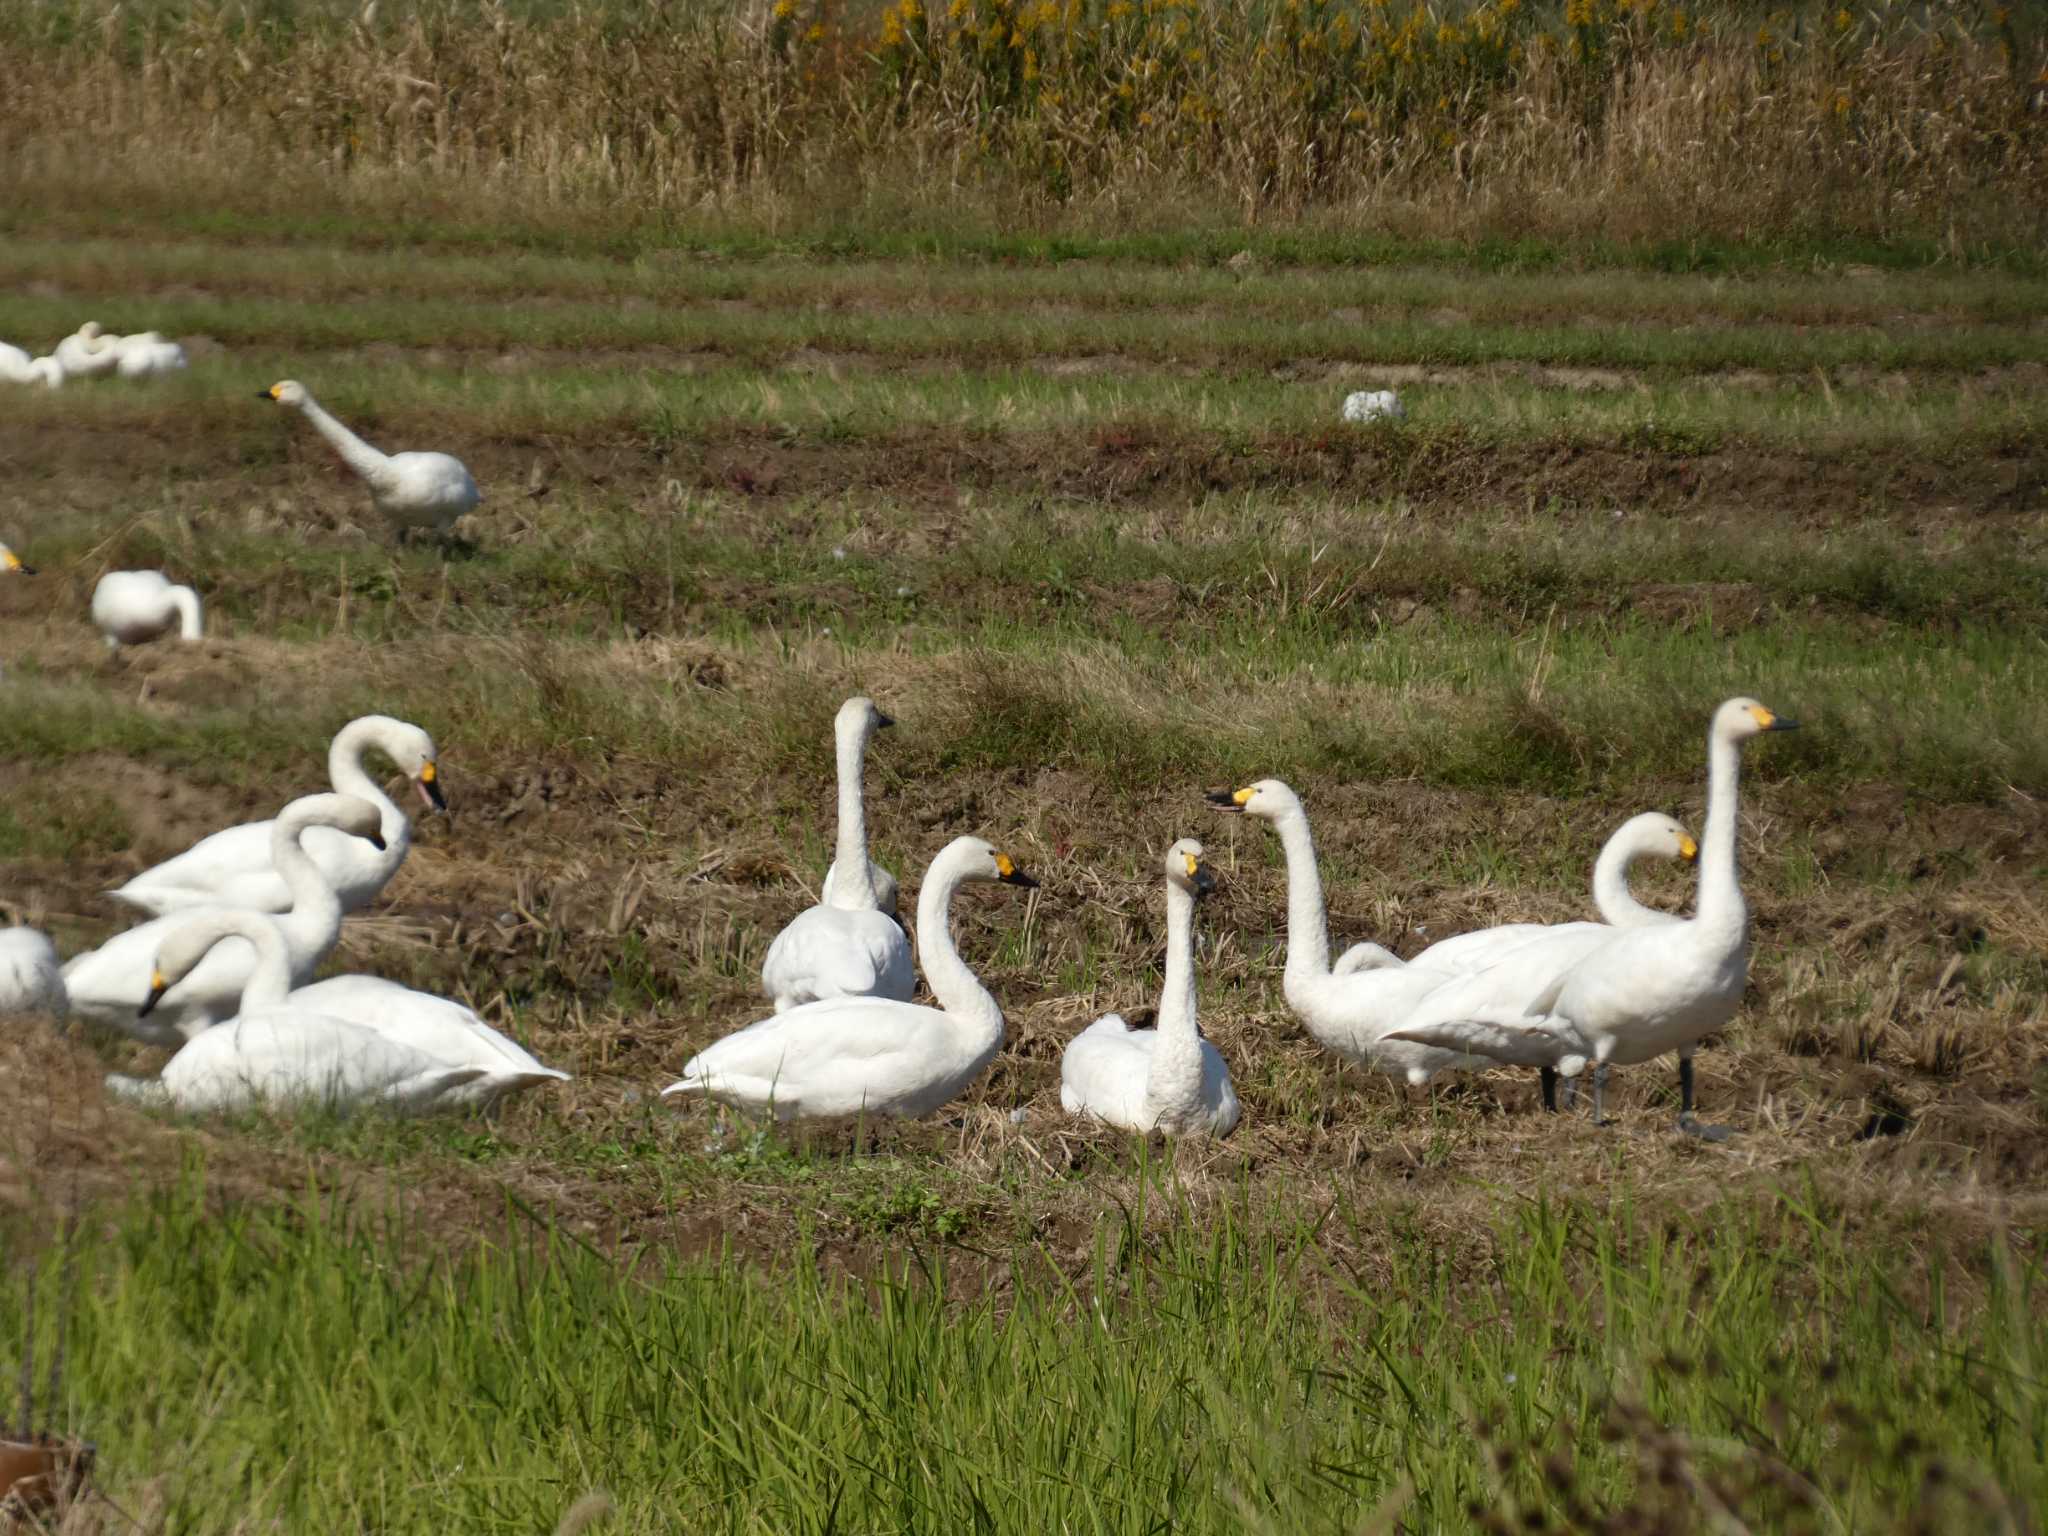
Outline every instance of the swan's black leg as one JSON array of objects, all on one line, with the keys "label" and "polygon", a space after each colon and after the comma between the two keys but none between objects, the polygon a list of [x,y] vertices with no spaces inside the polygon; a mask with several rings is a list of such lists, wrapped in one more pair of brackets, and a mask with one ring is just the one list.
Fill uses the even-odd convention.
[{"label": "swan's black leg", "polygon": [[1607,1063],[1601,1062],[1595,1064],[1593,1074],[1593,1120],[1596,1125],[1603,1126],[1611,1124],[1604,1114],[1604,1093],[1608,1071]]},{"label": "swan's black leg", "polygon": [[1678,1065],[1681,1096],[1681,1110],[1677,1126],[1681,1132],[1711,1142],[1727,1140],[1733,1133],[1729,1126],[1703,1124],[1697,1118],[1694,1110],[1695,1090],[1693,1060],[1690,1053],[1681,1053]]},{"label": "swan's black leg", "polygon": [[1558,1114],[1557,1091],[1559,1075],[1554,1067],[1544,1066],[1540,1068],[1540,1078],[1543,1108],[1546,1113]]},{"label": "swan's black leg", "polygon": [[1577,1099],[1577,1076],[1563,1078],[1560,1085],[1560,1102],[1563,1109],[1568,1112],[1575,1108]]}]

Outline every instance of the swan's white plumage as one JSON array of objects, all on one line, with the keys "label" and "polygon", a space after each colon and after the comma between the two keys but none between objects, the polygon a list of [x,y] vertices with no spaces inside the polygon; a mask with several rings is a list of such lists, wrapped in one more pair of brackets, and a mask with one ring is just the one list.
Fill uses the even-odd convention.
[{"label": "swan's white plumage", "polygon": [[26,1013],[63,1014],[68,1004],[60,961],[51,940],[39,930],[25,927],[0,928],[0,1015]]},{"label": "swan's white plumage", "polygon": [[549,1081],[568,1080],[569,1074],[550,1068],[461,1003],[369,975],[340,975],[294,990],[287,999],[292,1007],[353,1023],[419,1052],[445,1068],[473,1068],[481,1075],[448,1095],[449,1104],[483,1106],[515,1091]]},{"label": "swan's white plumage", "polygon": [[130,335],[119,339],[116,345],[117,356],[116,371],[120,377],[132,379],[146,378],[184,370],[189,362],[182,346],[152,331]]},{"label": "swan's white plumage", "polygon": [[30,354],[18,347],[0,341],[0,381],[32,385],[38,384],[53,389],[61,387],[66,380],[66,372],[62,364],[53,356],[31,358]]},{"label": "swan's white plumage", "polygon": [[473,477],[462,463],[447,453],[414,451],[387,455],[368,444],[331,415],[297,381],[281,381],[263,393],[263,397],[300,410],[368,486],[374,504],[395,530],[447,531],[458,518],[475,509],[482,499]]},{"label": "swan's white plumage", "polygon": [[78,331],[60,341],[53,354],[68,376],[80,378],[93,377],[114,371],[120,361],[120,338],[106,335],[98,323],[88,321]]},{"label": "swan's white plumage", "polygon": [[[405,860],[412,841],[411,821],[364,768],[365,755],[375,749],[390,758],[411,781],[428,806],[439,805],[437,751],[431,736],[420,727],[386,716],[363,716],[349,723],[333,739],[327,761],[333,790],[368,801],[378,808],[383,847],[323,826],[308,827],[300,843],[346,911],[360,910],[380,894]],[[143,872],[109,895],[126,904],[157,916],[193,907],[215,905],[281,913],[292,905],[291,891],[272,860],[274,821],[246,823],[209,835],[190,849]]]},{"label": "swan's white plumage", "polygon": [[1348,394],[1343,404],[1342,417],[1346,422],[1399,421],[1407,419],[1405,407],[1394,390],[1379,390],[1375,391],[1356,391]]},{"label": "swan's white plumage", "polygon": [[159,572],[127,571],[105,573],[96,584],[91,602],[91,617],[110,647],[145,643],[177,630],[181,639],[190,642],[202,639],[203,613],[201,600],[192,588],[173,584]]},{"label": "swan's white plumage", "polygon": [[1226,1064],[1214,1045],[1201,1037],[1196,1015],[1193,955],[1193,918],[1196,899],[1213,883],[1201,863],[1203,845],[1187,838],[1169,848],[1166,858],[1168,926],[1165,974],[1156,1029],[1134,1031],[1119,1014],[1102,1016],[1068,1043],[1061,1062],[1061,1101],[1068,1113],[1090,1116],[1123,1129],[1144,1133],[1228,1135],[1238,1122],[1241,1110]]},{"label": "swan's white plumage", "polygon": [[985,1071],[1001,1045],[1005,1023],[999,1006],[962,960],[950,939],[949,916],[952,897],[964,882],[982,880],[1034,885],[1009,859],[980,838],[961,837],[934,858],[920,891],[917,917],[919,946],[938,1009],[871,997],[838,997],[794,1007],[728,1035],[691,1059],[664,1095],[697,1095],[786,1118],[850,1114],[923,1115],[949,1101]]}]

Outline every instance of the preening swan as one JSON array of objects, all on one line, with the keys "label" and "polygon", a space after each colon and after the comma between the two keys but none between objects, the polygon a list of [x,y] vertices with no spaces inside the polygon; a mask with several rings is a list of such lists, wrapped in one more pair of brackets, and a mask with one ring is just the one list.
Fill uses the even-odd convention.
[{"label": "preening swan", "polygon": [[291,957],[279,921],[257,913],[225,911],[177,918],[151,962],[140,1012],[143,1017],[208,961],[218,946],[229,943],[253,955],[241,1012],[183,1045],[154,1082],[110,1074],[106,1087],[123,1097],[193,1113],[240,1109],[263,1104],[341,1109],[372,1102],[415,1113],[452,1102],[482,1074],[473,1066],[452,1067],[381,1032],[287,1001]]},{"label": "preening swan", "polygon": [[947,1103],[985,1071],[1003,1042],[1004,1020],[1000,1007],[958,954],[949,931],[949,904],[962,883],[996,880],[1029,888],[1037,884],[980,837],[960,837],[934,858],[918,895],[918,947],[938,1009],[878,998],[832,998],[794,1008],[731,1033],[693,1058],[663,1094],[700,1095],[750,1110],[770,1110],[781,1119],[863,1113],[917,1117]]},{"label": "preening swan", "polygon": [[96,585],[91,604],[92,620],[102,633],[110,650],[151,641],[177,628],[181,640],[188,642],[202,639],[202,603],[191,587],[175,585],[157,571],[107,572]]},{"label": "preening swan", "polygon": [[1269,821],[1280,838],[1286,860],[1289,899],[1283,991],[1289,1005],[1317,1042],[1353,1061],[1404,1077],[1412,1086],[1424,1085],[1437,1071],[1488,1064],[1465,1053],[1383,1038],[1422,996],[1451,977],[1449,972],[1418,966],[1390,966],[1335,975],[1330,968],[1323,890],[1308,822],[1298,797],[1285,783],[1269,779],[1233,792],[1213,792],[1206,798],[1213,809]]},{"label": "preening swan", "polygon": [[75,333],[59,342],[53,354],[67,376],[81,378],[97,376],[115,370],[121,358],[120,345],[122,338],[105,334],[98,322],[88,321]]},{"label": "preening swan", "polygon": [[50,939],[39,930],[26,927],[0,928],[0,1015],[31,1013],[61,1015],[67,1010],[67,999],[59,957]]},{"label": "preening swan", "polygon": [[1167,926],[1165,973],[1156,1029],[1133,1031],[1117,1013],[1100,1018],[1069,1042],[1061,1063],[1061,1103],[1068,1112],[1141,1133],[1228,1135],[1238,1122],[1240,1106],[1225,1062],[1215,1047],[1201,1037],[1197,1021],[1193,926],[1195,902],[1215,885],[1202,861],[1203,846],[1193,839],[1181,839],[1168,850],[1165,861]]},{"label": "preening swan", "polygon": [[[327,979],[291,992],[287,1001],[293,1008],[350,1022],[418,1052],[445,1068],[473,1068],[481,1075],[448,1093],[446,1102],[452,1106],[487,1106],[507,1095],[547,1081],[568,1080],[569,1074],[548,1067],[461,1003],[375,977],[351,974]],[[253,988],[244,994],[244,1007],[252,1006]]]},{"label": "preening swan", "polygon": [[[379,810],[382,847],[322,826],[309,827],[301,843],[346,912],[364,908],[380,894],[406,858],[412,839],[411,821],[365,770],[364,759],[373,750],[385,754],[410,779],[426,808],[445,811],[446,803],[439,781],[436,746],[427,732],[415,725],[382,715],[359,717],[334,736],[328,756],[329,778],[335,792],[371,802]],[[272,859],[273,821],[243,824],[212,834],[183,853],[140,873],[110,896],[156,916],[195,906],[217,905],[281,913],[292,906],[292,893]]]},{"label": "preening swan", "polygon": [[396,530],[447,531],[458,518],[474,509],[482,499],[467,468],[453,456],[437,452],[403,452],[387,456],[361,439],[332,416],[297,381],[281,381],[258,396],[300,410],[369,487],[374,504]]},{"label": "preening swan", "polygon": [[[222,942],[154,1004],[147,1020],[138,1017],[156,950],[189,916],[237,909],[196,909],[157,919],[116,935],[95,950],[74,957],[63,970],[73,1012],[156,1043],[173,1044],[235,1015],[255,964],[255,951],[246,942]],[[300,834],[311,825],[328,826],[381,845],[380,820],[376,806],[350,795],[320,794],[293,800],[272,823],[271,857],[293,896],[291,910],[274,920],[286,940],[290,980],[302,984],[338,942],[341,923],[340,901],[300,845]]]},{"label": "preening swan", "polygon": [[867,848],[860,767],[869,736],[893,723],[866,697],[855,697],[840,707],[836,723],[839,801],[836,857],[827,875],[821,903],[801,913],[778,934],[764,958],[763,986],[778,1013],[822,998],[876,996],[908,1002],[916,987],[909,938],[894,917],[882,909]]},{"label": "preening swan", "polygon": [[12,344],[0,343],[0,381],[24,384],[39,384],[52,389],[61,387],[67,377],[63,366],[55,357],[45,356],[31,359],[30,354]]},{"label": "preening swan", "polygon": [[1504,1062],[1574,1072],[1593,1060],[1595,1115],[1600,1117],[1607,1066],[1642,1062],[1676,1049],[1679,1061],[1680,1129],[1713,1141],[1729,1135],[1725,1127],[1700,1125],[1694,1113],[1693,1055],[1700,1039],[1732,1018],[1746,984],[1748,952],[1747,912],[1737,872],[1738,788],[1741,743],[1761,733],[1797,728],[1753,699],[1736,698],[1717,709],[1710,729],[1708,807],[1700,858],[1700,894],[1693,919],[1621,930],[1532,991],[1519,1006],[1464,1019],[1440,1019],[1401,1031],[1415,1042],[1476,1051]]}]

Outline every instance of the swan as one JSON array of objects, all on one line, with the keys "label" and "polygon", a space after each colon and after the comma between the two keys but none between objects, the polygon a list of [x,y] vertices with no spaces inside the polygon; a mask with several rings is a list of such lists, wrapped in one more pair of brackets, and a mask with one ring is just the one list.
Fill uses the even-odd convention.
[{"label": "swan", "polygon": [[98,322],[88,321],[75,333],[59,342],[53,354],[67,376],[79,378],[92,377],[115,370],[121,359],[120,345],[123,338],[105,335]]},{"label": "swan", "polygon": [[1386,1042],[1383,1037],[1423,995],[1452,977],[1450,972],[1422,966],[1391,966],[1336,974],[1330,969],[1324,897],[1308,820],[1295,792],[1279,780],[1267,779],[1237,790],[1209,793],[1211,808],[1270,821],[1281,841],[1288,873],[1287,951],[1282,988],[1289,1005],[1317,1041],[1347,1059],[1404,1077],[1410,1085],[1421,1086],[1439,1071],[1489,1064],[1469,1054],[1410,1042]]},{"label": "swan", "polygon": [[[447,809],[437,770],[437,748],[422,728],[384,715],[354,719],[334,737],[328,755],[329,780],[335,792],[371,802],[380,812],[381,852],[355,837],[320,826],[310,827],[301,842],[346,912],[360,909],[375,899],[403,863],[412,842],[411,821],[364,769],[364,757],[372,750],[383,752],[412,780],[424,805],[431,810]],[[246,823],[211,834],[183,853],[140,873],[109,896],[157,917],[192,906],[217,905],[280,913],[292,907],[292,893],[272,858],[272,821]]]},{"label": "swan", "polygon": [[1343,402],[1342,419],[1347,422],[1404,421],[1408,413],[1394,390],[1373,391],[1358,391],[1348,394]]},{"label": "swan", "polygon": [[868,698],[855,697],[840,707],[836,723],[839,789],[837,854],[826,878],[820,903],[801,913],[780,932],[769,947],[762,969],[763,986],[777,1013],[826,997],[875,996],[908,1002],[916,987],[909,938],[893,915],[882,910],[867,849],[860,777],[865,745],[874,730],[893,724]]},{"label": "swan", "polygon": [[[243,909],[222,908],[184,910],[116,934],[100,947],[73,958],[63,969],[72,1011],[157,1044],[175,1044],[234,1015],[256,959],[252,948],[241,943],[221,946],[151,1009],[153,1017],[145,1023],[138,1015],[150,964],[163,940],[191,915]],[[340,901],[298,839],[312,825],[332,827],[382,846],[377,807],[350,795],[320,794],[293,800],[272,823],[271,856],[294,897],[290,912],[273,919],[286,937],[292,980],[303,983],[338,942],[341,922]]]},{"label": "swan", "polygon": [[192,642],[202,638],[202,603],[191,587],[174,585],[160,573],[145,571],[107,572],[96,585],[91,604],[92,620],[102,633],[110,651],[118,652],[119,646],[141,644],[164,636],[176,625],[181,641]]},{"label": "swan", "polygon": [[1193,921],[1196,902],[1215,885],[1202,860],[1203,846],[1193,839],[1181,839],[1168,850],[1165,861],[1167,926],[1165,973],[1156,1029],[1134,1031],[1114,1012],[1099,1019],[1069,1042],[1061,1061],[1061,1103],[1070,1114],[1092,1116],[1114,1126],[1141,1133],[1229,1135],[1239,1121],[1240,1107],[1226,1064],[1215,1046],[1201,1037],[1197,1020],[1193,949]]},{"label": "swan", "polygon": [[116,372],[123,378],[143,378],[183,370],[188,366],[187,354],[180,344],[165,339],[158,332],[150,331],[119,338],[116,343],[117,355]]},{"label": "swan", "polygon": [[[1410,962],[1463,972],[1484,967],[1531,939],[1566,928],[1601,930],[1679,921],[1678,916],[1644,905],[1629,891],[1628,868],[1641,857],[1658,856],[1693,863],[1698,857],[1698,844],[1677,820],[1659,813],[1643,813],[1624,823],[1608,840],[1596,862],[1593,877],[1594,900],[1602,922],[1553,925],[1526,923],[1507,924],[1457,935],[1427,947]],[[1390,963],[1401,963],[1378,945],[1360,944],[1343,954],[1332,968],[1338,973]]]},{"label": "swan", "polygon": [[15,552],[4,543],[0,543],[0,573],[33,576],[38,573],[35,568],[23,562]]},{"label": "swan", "polygon": [[699,1095],[749,1110],[770,1110],[780,1119],[866,1113],[916,1117],[937,1108],[962,1091],[989,1066],[1001,1045],[1005,1023],[1000,1007],[958,954],[949,931],[950,902],[961,885],[971,881],[999,881],[1028,888],[1037,886],[1011,859],[977,836],[954,839],[932,862],[920,890],[917,911],[918,943],[937,1008],[869,997],[829,998],[781,1012],[726,1036],[692,1058],[663,1095]]},{"label": "swan", "polygon": [[[421,1053],[445,1068],[475,1068],[481,1075],[447,1095],[449,1104],[485,1107],[510,1094],[542,1082],[568,1080],[569,1074],[546,1066],[467,1007],[455,1001],[372,976],[349,973],[292,990],[287,1000],[293,1008],[352,1023]],[[254,982],[244,996],[244,1009],[254,1006]]]},{"label": "swan", "polygon": [[253,956],[239,1013],[181,1046],[155,1081],[109,1074],[105,1086],[122,1098],[190,1113],[245,1109],[261,1104],[318,1105],[337,1110],[377,1101],[400,1111],[422,1111],[457,1102],[485,1073],[476,1065],[452,1066],[422,1049],[355,1022],[321,1013],[287,998],[292,960],[280,923],[252,911],[180,916],[154,955],[139,1015],[146,1017],[168,993],[184,983],[221,944],[234,939]]},{"label": "swan", "polygon": [[47,356],[31,359],[30,354],[18,347],[0,342],[0,381],[28,384],[40,383],[51,389],[62,387],[67,373],[57,358]]},{"label": "swan", "polygon": [[1476,1051],[1508,1064],[1540,1066],[1571,1075],[1594,1062],[1594,1118],[1601,1119],[1607,1068],[1650,1060],[1674,1049],[1678,1056],[1681,1131],[1709,1140],[1726,1139],[1729,1128],[1701,1124],[1695,1115],[1693,1057],[1700,1039],[1728,1022],[1739,1005],[1747,979],[1748,917],[1737,871],[1738,789],[1741,744],[1760,734],[1798,728],[1797,724],[1747,697],[1728,700],[1716,710],[1709,732],[1708,807],[1701,852],[1699,897],[1693,919],[1621,930],[1567,965],[1556,967],[1514,1007],[1475,1009],[1468,1018],[1440,1017],[1403,1024],[1401,1034],[1413,1043]]},{"label": "swan", "polygon": [[20,926],[0,929],[0,1015],[25,1014],[61,1015],[67,1011],[67,997],[59,959],[52,941],[39,930]]},{"label": "swan", "polygon": [[374,504],[396,530],[421,529],[444,532],[461,516],[473,510],[483,499],[467,468],[451,455],[435,452],[409,452],[387,455],[367,444],[320,406],[301,383],[287,380],[276,384],[258,396],[300,410],[370,488]]}]

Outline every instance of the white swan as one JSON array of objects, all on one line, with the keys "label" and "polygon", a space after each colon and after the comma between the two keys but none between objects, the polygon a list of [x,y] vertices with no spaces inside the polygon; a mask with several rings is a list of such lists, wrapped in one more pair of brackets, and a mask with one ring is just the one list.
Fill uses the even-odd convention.
[{"label": "white swan", "polygon": [[[1408,962],[1463,972],[1485,967],[1530,940],[1563,929],[1605,930],[1679,921],[1678,916],[1640,903],[1630,890],[1627,877],[1630,866],[1639,859],[1654,856],[1692,863],[1698,856],[1698,844],[1678,821],[1660,813],[1643,813],[1622,824],[1604,846],[1593,870],[1593,895],[1601,923],[1540,924],[1524,923],[1500,925],[1453,936],[1428,947]],[[1332,970],[1342,973],[1369,965],[1399,963],[1378,945],[1357,945],[1340,957]]]},{"label": "white swan", "polygon": [[243,1109],[262,1104],[343,1109],[370,1102],[414,1113],[454,1102],[483,1075],[478,1066],[451,1066],[420,1049],[348,1020],[323,1014],[287,1000],[291,959],[280,923],[259,913],[227,911],[180,917],[153,958],[139,1014],[145,1017],[229,941],[253,956],[241,1009],[233,1018],[185,1043],[155,1081],[108,1075],[108,1090],[136,1101],[192,1113]]},{"label": "white swan", "polygon": [[175,585],[157,571],[108,572],[97,582],[91,604],[91,616],[110,649],[117,652],[121,645],[135,645],[157,639],[176,627],[181,640],[189,642],[201,640],[203,612],[200,598],[191,587]]},{"label": "white swan", "polygon": [[[859,696],[845,701],[835,718],[835,728],[838,841],[821,888],[820,905],[843,906],[842,896],[851,898],[854,904],[868,906],[867,895],[856,883],[843,886],[838,874],[844,857],[849,871],[864,860],[872,888],[874,907],[893,918],[898,915],[898,883],[894,875],[868,857],[862,776],[865,752],[875,730],[892,727],[894,720],[880,712],[871,700]],[[854,830],[850,843],[860,851],[858,861],[847,853],[850,826]]]},{"label": "white swan", "polygon": [[187,354],[180,344],[165,339],[158,332],[150,331],[121,337],[116,343],[117,356],[116,371],[120,377],[133,379],[149,377],[182,370],[188,366]]},{"label": "white swan", "polygon": [[1281,840],[1288,872],[1287,950],[1282,989],[1289,1005],[1317,1042],[1349,1059],[1402,1077],[1419,1087],[1440,1071],[1488,1064],[1467,1054],[1408,1042],[1386,1042],[1383,1037],[1424,995],[1453,974],[1430,967],[1392,966],[1337,975],[1330,969],[1325,909],[1321,881],[1306,815],[1295,792],[1281,781],[1268,779],[1233,792],[1213,792],[1206,798],[1213,808],[1269,821]]},{"label": "white swan", "polygon": [[106,335],[98,322],[88,321],[75,333],[59,342],[53,354],[68,377],[85,378],[112,372],[121,361],[120,337]]},{"label": "white swan", "polygon": [[362,440],[332,416],[297,381],[281,381],[258,396],[300,410],[369,487],[374,504],[395,529],[445,532],[458,518],[474,509],[483,498],[463,463],[442,452],[408,452],[386,455]]},{"label": "white swan", "polygon": [[[352,974],[327,979],[292,991],[287,1000],[292,1007],[357,1024],[385,1038],[420,1052],[445,1068],[475,1068],[481,1075],[448,1094],[450,1105],[485,1107],[512,1093],[544,1082],[568,1080],[570,1074],[548,1067],[461,1003],[376,977]],[[244,1008],[252,1006],[253,989],[244,994]]]},{"label": "white swan", "polygon": [[62,1015],[67,1009],[67,998],[59,957],[50,939],[39,930],[26,927],[0,928],[0,1015],[25,1014]]},{"label": "white swan", "polygon": [[1729,1134],[1725,1127],[1700,1125],[1694,1113],[1693,1057],[1698,1041],[1733,1017],[1747,981],[1748,917],[1737,871],[1738,791],[1741,743],[1761,733],[1797,728],[1753,699],[1736,698],[1717,709],[1709,733],[1709,786],[1696,915],[1689,920],[1622,930],[1546,978],[1515,1007],[1473,1010],[1473,1016],[1403,1023],[1402,1036],[1414,1042],[1475,1051],[1506,1063],[1551,1068],[1569,1075],[1594,1061],[1594,1116],[1601,1117],[1607,1067],[1645,1061],[1675,1049],[1678,1054],[1682,1131],[1716,1141]]},{"label": "white swan", "polygon": [[[380,812],[381,850],[358,838],[320,826],[309,828],[301,843],[346,911],[358,910],[374,900],[402,865],[412,841],[411,821],[364,768],[364,756],[374,749],[388,756],[411,781],[428,809],[447,808],[438,778],[436,745],[426,731],[415,725],[382,715],[359,717],[335,735],[328,754],[329,779],[335,792],[371,802]],[[139,874],[109,895],[121,902],[157,916],[190,907],[216,905],[282,913],[292,905],[292,893],[272,859],[273,821],[241,824],[209,835],[190,849]]]},{"label": "white swan", "polygon": [[1181,839],[1168,850],[1165,861],[1167,926],[1164,980],[1156,1029],[1134,1030],[1116,1013],[1100,1018],[1069,1042],[1061,1061],[1061,1103],[1070,1114],[1091,1116],[1131,1132],[1227,1136],[1237,1125],[1241,1109],[1225,1062],[1215,1046],[1201,1037],[1197,1020],[1193,930],[1195,902],[1215,884],[1202,862],[1203,846],[1193,839]]},{"label": "white swan", "polygon": [[[175,1043],[234,1015],[255,963],[255,953],[248,944],[222,943],[153,1008],[149,1021],[138,1020],[137,1012],[147,992],[145,983],[159,946],[188,916],[240,909],[213,908],[179,912],[116,934],[100,947],[73,958],[63,970],[73,1012],[157,1043]],[[341,903],[298,840],[308,826],[323,825],[381,843],[377,807],[352,795],[322,794],[300,798],[288,804],[272,824],[272,860],[293,894],[292,910],[275,919],[288,945],[290,977],[303,983],[339,941]]]},{"label": "white swan", "polygon": [[56,358],[47,356],[31,359],[30,354],[22,349],[7,343],[0,343],[0,381],[27,384],[41,384],[52,389],[61,387],[65,381],[66,374],[62,365]]},{"label": "white swan", "polygon": [[23,562],[15,552],[7,545],[0,543],[0,573],[32,576],[38,574],[35,568]]},{"label": "white swan", "polygon": [[876,998],[833,998],[790,1009],[730,1034],[696,1055],[664,1095],[700,1095],[750,1110],[772,1110],[779,1119],[857,1114],[920,1116],[948,1102],[984,1072],[1001,1046],[1005,1023],[1000,1007],[957,953],[949,929],[950,902],[961,885],[970,881],[999,881],[1031,888],[1037,884],[983,839],[958,837],[933,860],[920,889],[917,914],[919,948],[938,1009]]},{"label": "white swan", "polygon": [[802,912],[781,931],[769,947],[762,969],[763,986],[777,1013],[823,998],[873,996],[908,1002],[916,987],[909,938],[893,916],[882,910],[868,854],[861,786],[861,761],[871,732],[892,723],[868,698],[855,697],[840,707],[836,724],[839,794],[837,852],[819,904]]}]

